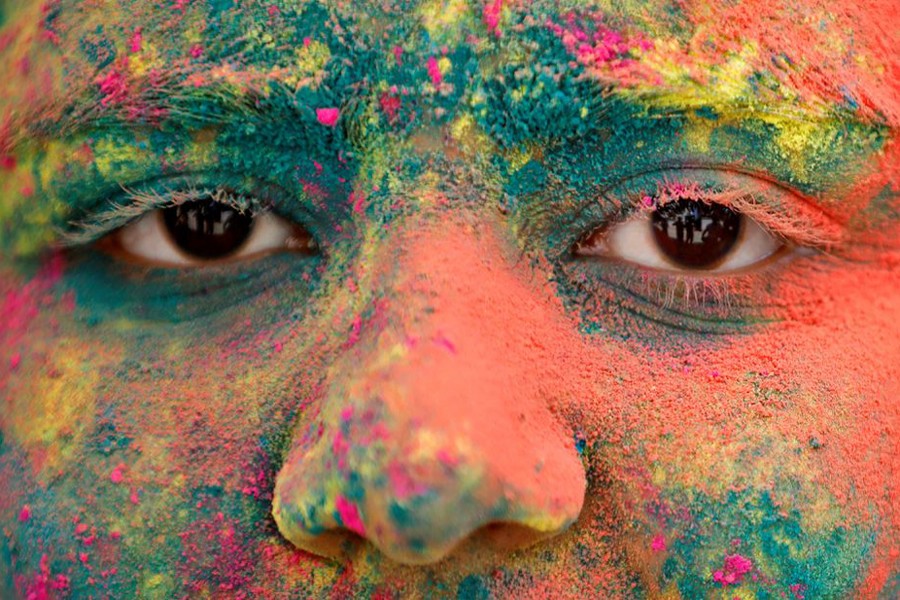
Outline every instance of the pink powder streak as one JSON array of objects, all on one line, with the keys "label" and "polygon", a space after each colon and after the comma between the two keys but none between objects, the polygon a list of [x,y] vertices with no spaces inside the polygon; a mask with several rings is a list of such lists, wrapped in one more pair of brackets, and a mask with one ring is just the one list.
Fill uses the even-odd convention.
[{"label": "pink powder streak", "polygon": [[432,56],[428,59],[426,67],[429,75],[431,79],[433,85],[436,87],[440,86],[442,82],[442,74],[439,67],[438,62],[436,57]]},{"label": "pink powder streak", "polygon": [[316,109],[316,116],[319,123],[325,126],[332,127],[336,126],[340,115],[340,109],[332,107],[330,108],[320,108]]},{"label": "pink powder streak", "polygon": [[348,529],[360,535],[365,535],[365,528],[360,516],[358,508],[344,496],[340,495],[335,499],[335,504],[341,524]]},{"label": "pink powder streak", "polygon": [[713,575],[714,581],[723,585],[723,586],[734,585],[741,583],[745,575],[752,570],[753,566],[751,560],[738,554],[726,556],[723,569],[715,571]]}]

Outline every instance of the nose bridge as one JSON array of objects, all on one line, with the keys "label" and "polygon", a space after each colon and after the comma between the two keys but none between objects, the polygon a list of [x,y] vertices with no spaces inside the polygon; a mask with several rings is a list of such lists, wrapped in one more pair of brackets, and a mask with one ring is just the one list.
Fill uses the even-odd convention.
[{"label": "nose bridge", "polygon": [[546,295],[531,288],[509,265],[500,236],[490,227],[478,231],[464,219],[419,221],[384,243],[390,257],[378,257],[379,289],[372,290],[378,307],[352,347],[343,352],[331,366],[322,412],[321,437],[312,443],[296,441],[277,479],[274,513],[283,534],[300,547],[319,553],[333,553],[334,531],[344,529],[367,538],[392,559],[410,563],[437,561],[470,533],[490,523],[514,523],[531,531],[533,540],[562,531],[578,517],[585,491],[584,473],[570,436],[550,413],[548,390],[553,388],[551,357],[545,349],[559,339],[563,323]]}]

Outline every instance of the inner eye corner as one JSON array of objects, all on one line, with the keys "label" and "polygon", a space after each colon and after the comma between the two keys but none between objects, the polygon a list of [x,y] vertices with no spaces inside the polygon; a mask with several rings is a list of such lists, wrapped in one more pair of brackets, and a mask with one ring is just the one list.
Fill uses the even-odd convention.
[{"label": "inner eye corner", "polygon": [[577,237],[573,243],[569,247],[568,254],[573,257],[585,256],[582,251],[586,249],[587,245],[596,237],[604,237],[609,231],[613,224],[609,223],[601,223],[590,227]]}]

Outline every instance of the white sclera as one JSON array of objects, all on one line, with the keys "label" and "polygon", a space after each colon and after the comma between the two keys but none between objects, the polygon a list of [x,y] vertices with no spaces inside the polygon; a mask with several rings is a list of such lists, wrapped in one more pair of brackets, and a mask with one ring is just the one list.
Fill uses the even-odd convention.
[{"label": "white sclera", "polygon": [[722,261],[712,269],[689,269],[669,259],[656,242],[650,217],[646,213],[613,227],[599,240],[591,246],[579,245],[575,253],[579,256],[597,256],[620,259],[641,266],[661,270],[683,272],[722,273],[740,270],[761,262],[783,247],[783,243],[752,219],[742,215],[741,231],[733,247]]},{"label": "white sclera", "polygon": [[[122,249],[133,257],[149,263],[176,266],[199,266],[218,262],[193,257],[179,249],[167,231],[162,210],[156,210],[141,217],[136,221],[122,228],[118,234],[118,240]],[[253,223],[248,239],[232,254],[225,258],[230,261],[243,259],[280,249],[287,249],[294,232],[295,225],[271,213],[262,213],[254,217]]]}]

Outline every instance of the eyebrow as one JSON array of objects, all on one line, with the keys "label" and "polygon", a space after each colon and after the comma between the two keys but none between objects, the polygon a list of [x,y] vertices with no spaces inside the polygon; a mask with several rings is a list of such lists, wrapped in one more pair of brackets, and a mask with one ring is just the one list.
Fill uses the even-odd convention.
[{"label": "eyebrow", "polygon": [[[208,81],[205,85],[195,86],[190,79],[173,86],[152,88],[125,101],[118,101],[116,86],[96,83],[71,96],[59,111],[59,120],[35,118],[17,131],[19,140],[39,138],[50,139],[74,138],[83,132],[123,129],[149,131],[161,126],[186,134],[228,125],[276,125],[293,147],[315,144],[328,151],[352,150],[350,141],[337,135],[328,135],[329,129],[317,122],[316,108],[339,108],[344,122],[351,122],[364,112],[368,90],[348,88],[343,98],[332,90],[325,94],[305,89],[297,91],[263,76],[253,79],[254,72],[232,70],[218,65],[218,78],[210,78],[208,73],[194,74],[198,81]],[[808,132],[840,131],[839,143],[827,148],[817,148],[829,162],[848,159],[848,149],[869,144],[870,154],[882,146],[895,131],[885,123],[864,119],[848,110],[836,110],[831,113],[800,106],[768,105],[764,107],[738,102],[711,104],[696,103],[679,106],[676,98],[658,94],[635,95],[626,88],[619,89],[593,81],[580,81],[579,99],[590,104],[572,107],[572,115],[580,118],[532,120],[530,116],[541,113],[547,95],[510,101],[510,87],[501,82],[487,79],[482,90],[488,117],[500,115],[512,132],[490,131],[491,124],[479,123],[502,149],[562,139],[578,142],[603,129],[641,128],[656,120],[685,119],[740,128],[753,124],[779,121],[782,126]],[[799,190],[807,193],[817,191],[809,188]],[[242,82],[244,87],[238,88],[234,81]],[[342,106],[332,107],[339,99]],[[270,138],[265,143],[275,145]],[[625,112],[617,115],[624,105]]]}]

